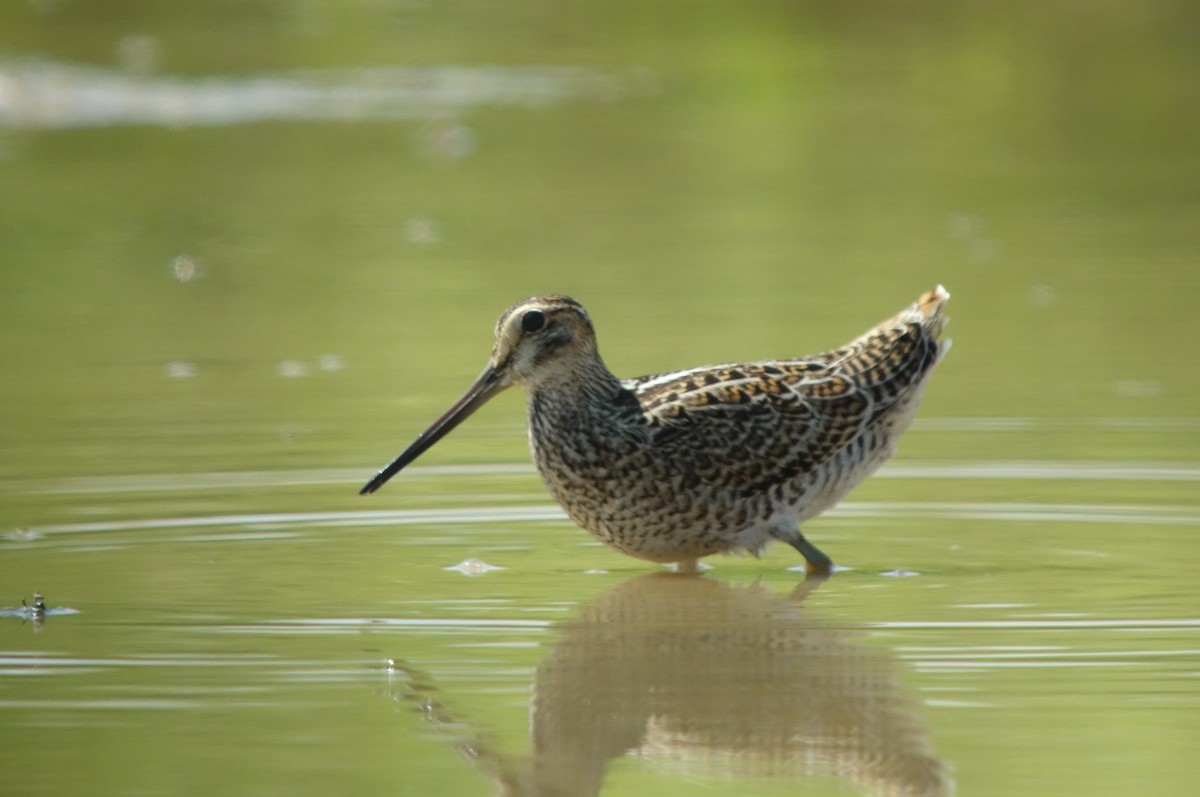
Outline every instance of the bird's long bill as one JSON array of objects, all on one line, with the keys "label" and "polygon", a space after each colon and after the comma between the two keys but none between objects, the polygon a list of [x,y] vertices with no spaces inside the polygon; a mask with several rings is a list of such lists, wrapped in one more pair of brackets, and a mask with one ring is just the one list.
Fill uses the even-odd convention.
[{"label": "bird's long bill", "polygon": [[492,397],[506,386],[499,370],[489,365],[461,397],[423,432],[402,452],[360,490],[360,496],[373,493],[393,476],[441,439]]}]

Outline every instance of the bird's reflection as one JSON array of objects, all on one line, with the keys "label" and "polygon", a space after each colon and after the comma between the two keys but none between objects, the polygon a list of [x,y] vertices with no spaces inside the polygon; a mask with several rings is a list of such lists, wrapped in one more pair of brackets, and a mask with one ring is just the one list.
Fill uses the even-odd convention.
[{"label": "bird's reflection", "polygon": [[[860,793],[886,795],[945,795],[953,791],[940,761],[933,755],[917,706],[899,686],[893,664],[850,632],[815,620],[800,603],[821,582],[810,579],[786,597],[759,585],[741,586],[695,576],[654,574],[625,581],[601,595],[560,628],[560,637],[535,671],[530,718],[531,754],[519,762],[489,752],[491,746],[479,736],[462,742],[459,749],[487,770],[504,797],[561,797],[600,794],[609,762],[621,756],[635,756],[694,772],[787,777],[832,776],[852,784]],[[426,716],[433,722],[452,720],[426,690],[419,697]],[[422,688],[410,678],[410,696]]]}]

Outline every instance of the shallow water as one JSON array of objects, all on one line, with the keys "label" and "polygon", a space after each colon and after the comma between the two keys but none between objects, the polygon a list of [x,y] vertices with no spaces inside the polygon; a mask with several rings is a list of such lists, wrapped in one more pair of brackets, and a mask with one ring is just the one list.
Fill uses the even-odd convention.
[{"label": "shallow water", "polygon": [[[1200,519],[1200,418],[1195,411],[1200,182],[1194,90],[1200,71],[1195,13],[1184,6],[991,8],[852,14],[834,7],[698,6],[687,18],[654,3],[597,15],[530,2],[493,10],[412,4],[246,4],[237,18],[214,3],[156,15],[125,6],[100,20],[73,4],[35,3],[0,12],[0,407],[0,792],[19,795],[244,794],[1192,794],[1200,784],[1190,761],[1200,740],[1200,597],[1193,560]],[[459,393],[484,363],[496,315],[530,293],[568,292],[590,307],[607,363],[620,375],[818,350],[843,342],[940,281],[950,289],[953,345],[896,460],[805,532],[845,568],[825,583],[804,582],[796,553],[773,547],[761,558],[716,558],[700,578],[670,576],[596,545],[551,503],[528,462],[519,396],[500,397],[371,499],[356,489]]]}]

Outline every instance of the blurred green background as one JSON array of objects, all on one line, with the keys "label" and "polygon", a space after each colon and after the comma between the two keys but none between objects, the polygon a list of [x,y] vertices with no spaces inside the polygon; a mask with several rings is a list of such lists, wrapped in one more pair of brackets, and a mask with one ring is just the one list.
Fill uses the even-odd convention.
[{"label": "blurred green background", "polygon": [[[0,647],[18,659],[38,653],[117,658],[269,651],[283,661],[333,660],[355,672],[350,686],[290,688],[269,698],[304,717],[227,718],[203,696],[227,687],[167,670],[156,688],[193,690],[202,717],[121,707],[74,713],[112,685],[18,672],[0,686],[5,774],[21,794],[304,793],[287,774],[312,768],[312,793],[487,793],[475,774],[412,716],[370,713],[387,702],[361,686],[379,650],[331,635],[294,639],[196,635],[198,629],[310,616],[407,617],[416,596],[442,612],[459,600],[500,601],[503,616],[568,617],[600,588],[574,576],[590,566],[627,578],[646,567],[597,548],[568,523],[346,529],[254,522],[247,541],[200,539],[188,524],[200,517],[547,504],[534,474],[417,472],[366,503],[354,491],[460,392],[486,361],[494,319],[512,302],[535,293],[568,293],[590,308],[607,364],[621,377],[717,362],[799,355],[843,343],[941,281],[951,292],[953,351],[934,378],[917,425],[900,447],[908,464],[1045,462],[1134,468],[1134,478],[877,479],[854,495],[874,502],[975,501],[1014,515],[1029,502],[1137,508],[1175,525],[1115,520],[1027,525],[910,514],[898,520],[832,519],[813,539],[871,574],[903,562],[940,574],[942,592],[847,575],[810,600],[844,624],[956,620],[955,605],[1008,605],[1145,620],[1194,616],[1196,586],[1172,568],[1195,552],[1200,268],[1200,6],[1194,3],[654,2],[101,2],[29,0],[0,4],[0,527],[0,604],[38,590],[82,610],[33,636],[15,620],[0,620]],[[1004,713],[933,710],[932,735],[972,794],[1071,794],[1095,750],[1119,750],[1136,719],[1145,746],[1100,768],[1087,793],[1121,794],[1131,782],[1164,795],[1185,783],[1181,752],[1199,737],[1187,685],[1166,690],[1172,713],[1088,713],[1119,683],[1048,681],[1033,672],[1002,684],[955,683]],[[420,463],[527,463],[521,402],[514,393],[478,414]],[[461,691],[508,748],[522,749],[524,698],[494,697],[497,676],[521,695],[529,682],[490,660],[473,665]],[[719,781],[685,781],[620,769],[612,793],[725,792]],[[793,556],[774,550],[764,562],[720,560],[719,573],[791,586]],[[481,550],[511,572],[465,583],[440,569]],[[459,655],[420,635],[395,642],[430,669]],[[532,672],[544,640],[515,632],[508,665]],[[154,750],[166,767],[131,786],[129,748]],[[1091,740],[1027,761],[1064,737],[1056,722],[1093,728]],[[91,762],[59,770],[48,751],[65,742]],[[1106,640],[1088,637],[1052,643],[1108,656]],[[230,758],[270,737],[281,747],[232,766]],[[206,762],[196,780],[169,771],[177,756]],[[325,758],[271,735],[302,730]],[[953,635],[923,631],[903,644],[952,645]],[[1067,689],[1059,717],[1039,712],[1039,700]],[[747,785],[743,793],[793,792],[790,782]],[[37,742],[35,761],[12,752],[19,737]],[[1140,696],[1158,669],[1123,684]],[[914,689],[947,688],[920,671]],[[1154,649],[1188,650],[1183,633]],[[303,714],[336,703],[336,720]],[[1024,631],[1010,631],[1003,644],[1029,645]],[[131,520],[178,522],[137,531]],[[365,728],[376,744],[350,751]]]},{"label": "blurred green background", "polygon": [[[1196,9],[1188,3],[1030,5],[591,3],[48,3],[7,3],[0,24],[6,78],[2,145],[3,333],[4,474],[10,478],[160,468],[217,469],[231,456],[250,466],[361,465],[387,431],[407,437],[406,409],[432,410],[482,367],[494,318],[511,302],[535,293],[568,292],[593,310],[609,365],[623,376],[716,361],[799,354],[840,343],[940,280],[955,294],[956,362],[930,397],[937,412],[975,415],[1190,414],[1197,383],[1191,305],[1200,286]],[[412,108],[413,119],[263,120],[242,124],[23,125],[22,107],[37,102],[19,76],[44,61],[93,67],[114,82],[113,103],[159,79],[183,98],[206,85],[230,90],[265,75],[353,86],[370,85],[369,68],[458,66],[481,83],[498,69],[519,68],[548,81],[559,67],[581,70],[601,87],[565,89],[559,102],[506,101],[481,90]],[[344,373],[280,380],[278,362],[340,356]],[[198,278],[183,284],[171,270],[180,256],[198,263]],[[193,363],[195,379],[162,379],[171,362]],[[517,423],[494,411],[476,424]]]}]

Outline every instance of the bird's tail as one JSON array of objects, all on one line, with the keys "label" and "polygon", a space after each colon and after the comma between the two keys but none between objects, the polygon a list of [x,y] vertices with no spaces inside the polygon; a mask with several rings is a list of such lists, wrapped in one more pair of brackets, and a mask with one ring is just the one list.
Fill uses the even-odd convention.
[{"label": "bird's tail", "polygon": [[914,306],[921,319],[921,323],[929,337],[936,341],[937,349],[935,362],[939,362],[950,350],[952,343],[950,339],[941,339],[945,326],[949,323],[949,318],[945,313],[945,306],[950,297],[949,292],[939,283],[934,289],[920,296]]},{"label": "bird's tail", "polygon": [[909,379],[920,380],[927,371],[940,360],[950,348],[950,341],[939,339],[949,319],[945,313],[945,304],[951,296],[942,285],[937,285],[934,289],[922,294],[915,302],[845,346],[831,353],[829,357],[854,373],[872,371],[876,378],[888,382],[905,383]]},{"label": "bird's tail", "polygon": [[934,338],[939,338],[949,318],[945,315],[945,305],[951,296],[940,283],[934,289],[923,294],[919,297],[912,309],[918,316],[927,333]]},{"label": "bird's tail", "polygon": [[950,297],[949,292],[940,284],[933,289],[924,293],[912,304],[890,319],[864,335],[862,339],[868,339],[885,330],[895,330],[901,328],[911,328],[915,325],[919,326],[922,333],[919,337],[925,340],[925,345],[929,347],[934,356],[928,366],[938,363],[950,349],[952,341],[940,338],[949,320],[944,308]]},{"label": "bird's tail", "polygon": [[864,333],[849,345],[864,344],[883,333],[894,334],[897,330],[910,329],[915,326],[920,328],[919,337],[933,343],[939,350],[948,349],[949,341],[938,341],[949,319],[945,312],[945,306],[950,297],[949,292],[940,284],[933,289],[924,293],[912,304],[906,307],[894,316],[886,320]]}]

